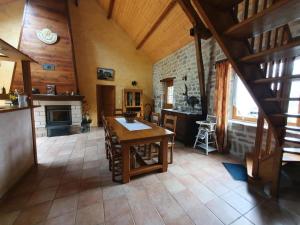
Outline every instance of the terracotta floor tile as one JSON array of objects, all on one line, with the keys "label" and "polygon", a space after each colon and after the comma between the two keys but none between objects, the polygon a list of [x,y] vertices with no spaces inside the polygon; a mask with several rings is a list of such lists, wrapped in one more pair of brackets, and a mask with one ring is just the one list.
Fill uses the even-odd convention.
[{"label": "terracotta floor tile", "polygon": [[240,218],[231,224],[232,225],[252,225],[254,224],[250,222],[250,221],[243,217]]},{"label": "terracotta floor tile", "polygon": [[43,221],[46,219],[50,209],[51,205],[52,202],[47,202],[32,206],[23,210],[17,218],[14,224],[15,225],[34,225]]},{"label": "terracotta floor tile", "polygon": [[243,198],[239,195],[234,192],[230,192],[221,196],[222,199],[224,200],[231,206],[235,209],[242,214],[244,214],[246,213],[256,205],[254,204],[249,202]]},{"label": "terracotta floor tile", "polygon": [[78,194],[74,194],[76,195],[73,195],[61,198],[54,200],[49,214],[48,217],[49,218],[57,217],[58,216],[75,211],[77,208],[78,198]]},{"label": "terracotta floor tile", "polygon": [[93,204],[97,203],[101,203],[103,202],[102,189],[100,188],[96,188],[98,189],[94,189],[82,192],[79,194],[78,205],[78,209],[80,209]]},{"label": "terracotta floor tile", "polygon": [[80,182],[76,182],[74,183],[69,183],[61,184],[58,188],[56,193],[55,198],[59,198],[74,194],[78,193],[80,190]]},{"label": "terracotta floor tile", "polygon": [[[274,202],[268,200],[244,182],[233,180],[229,173],[224,169],[222,162],[240,162],[229,155],[224,156],[217,153],[206,156],[199,154],[196,150],[186,147],[182,143],[177,143],[174,151],[174,163],[170,165],[167,173],[155,173],[133,178],[130,183],[123,185],[112,182],[111,173],[108,169],[108,161],[105,156],[104,135],[103,129],[93,129],[88,133],[61,137],[45,138],[38,138],[38,155],[40,164],[38,170],[33,170],[16,185],[0,203],[0,225],[72,225],[76,223],[82,225],[88,224],[107,225],[142,225],[146,224],[185,225],[195,224],[206,225],[222,225],[221,219],[225,224],[242,225],[260,224],[267,225],[279,224],[281,225],[300,224],[298,204],[300,198],[298,189],[282,192],[282,197],[279,202],[281,206]],[[57,197],[66,196],[52,200],[54,191],[58,189]]]},{"label": "terracotta floor tile", "polygon": [[220,198],[216,198],[216,199],[209,201],[206,205],[225,225],[230,224],[241,216],[241,214],[239,213],[233,208]]},{"label": "terracotta floor tile", "polygon": [[79,225],[96,225],[104,223],[104,213],[103,204],[96,203],[98,204],[91,205],[84,208],[80,209],[77,211],[76,220],[76,224]]},{"label": "terracotta floor tile", "polygon": [[45,221],[44,225],[74,225],[75,223],[75,221],[76,213],[74,212],[70,213],[68,213],[61,216],[56,217],[52,219],[49,219]]},{"label": "terracotta floor tile", "polygon": [[39,190],[33,193],[29,200],[27,204],[29,205],[33,205],[44,202],[50,201],[54,199],[57,188],[55,187],[56,188],[52,188],[41,190]]},{"label": "terracotta floor tile", "polygon": [[163,220],[155,208],[150,202],[146,194],[138,194],[135,196],[130,196],[130,198],[128,198],[129,203],[132,213],[134,220],[136,225],[162,225],[164,224]]},{"label": "terracotta floor tile", "polygon": [[190,186],[189,189],[203,204],[204,202],[204,204],[217,197],[214,193],[202,184],[200,183],[199,183],[196,185]]},{"label": "terracotta floor tile", "polygon": [[131,213],[130,207],[126,196],[120,196],[119,198],[115,198],[106,200],[104,201],[105,219],[105,223],[108,224],[133,224],[133,219]]}]

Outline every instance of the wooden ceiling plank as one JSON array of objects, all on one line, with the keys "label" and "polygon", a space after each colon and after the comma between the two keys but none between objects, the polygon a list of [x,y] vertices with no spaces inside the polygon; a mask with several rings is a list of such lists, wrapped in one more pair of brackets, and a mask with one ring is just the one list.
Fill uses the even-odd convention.
[{"label": "wooden ceiling plank", "polygon": [[112,15],[115,3],[115,0],[110,0],[109,4],[108,15],[107,14],[107,19],[111,19],[112,17]]},{"label": "wooden ceiling plank", "polygon": [[154,32],[164,19],[171,11],[174,7],[176,3],[176,1],[174,0],[172,0],[167,6],[165,9],[156,21],[152,26],[149,31],[148,31],[144,37],[137,46],[136,49],[140,49],[144,44],[147,40]]}]

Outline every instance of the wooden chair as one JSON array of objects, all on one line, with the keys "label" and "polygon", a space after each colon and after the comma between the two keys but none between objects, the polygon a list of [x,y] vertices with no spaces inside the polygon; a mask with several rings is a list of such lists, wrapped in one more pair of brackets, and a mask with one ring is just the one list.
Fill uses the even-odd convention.
[{"label": "wooden chair", "polygon": [[[165,115],[164,118],[163,126],[164,128],[169,130],[173,132],[174,132],[174,136],[168,141],[168,151],[170,152],[169,157],[170,155],[168,163],[171,164],[173,163],[173,151],[175,143],[176,126],[177,122],[177,116],[169,115]],[[158,148],[160,148],[160,143],[156,143],[155,142],[154,147],[156,150],[153,152],[151,147],[150,154],[151,154],[150,157],[151,158],[154,156],[158,156]]]},{"label": "wooden chair", "polygon": [[157,113],[153,112],[151,114],[151,122],[159,126],[160,126],[161,122],[160,119],[161,121],[160,114],[161,113]]},{"label": "wooden chair", "polygon": [[123,116],[123,110],[120,108],[115,108],[114,113],[115,116]]}]

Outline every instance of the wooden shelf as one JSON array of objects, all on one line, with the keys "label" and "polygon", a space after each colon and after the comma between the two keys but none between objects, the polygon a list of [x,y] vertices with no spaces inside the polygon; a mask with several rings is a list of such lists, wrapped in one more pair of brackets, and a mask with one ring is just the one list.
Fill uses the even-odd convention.
[{"label": "wooden shelf", "polygon": [[33,95],[33,100],[50,101],[82,101],[84,98],[84,96],[71,96],[57,95],[53,95],[37,94],[33,94],[32,97]]},{"label": "wooden shelf", "polygon": [[257,63],[273,61],[278,60],[284,58],[289,58],[293,57],[298,56],[300,55],[300,40],[296,40],[291,42],[286,45],[270,49],[257,53],[247,56],[243,57],[240,61],[246,63]]},{"label": "wooden shelf", "polygon": [[267,9],[235,25],[227,30],[224,34],[230,37],[236,38],[238,39],[243,38],[247,38],[255,36],[274,29],[284,25],[299,18],[300,18],[300,0],[281,0],[271,6]]},{"label": "wooden shelf", "polygon": [[[3,106],[5,107],[0,107],[0,113],[5,113],[17,111],[31,109],[31,108],[32,107],[26,107],[10,106]],[[41,106],[33,106],[32,108],[35,108],[39,107]]]}]

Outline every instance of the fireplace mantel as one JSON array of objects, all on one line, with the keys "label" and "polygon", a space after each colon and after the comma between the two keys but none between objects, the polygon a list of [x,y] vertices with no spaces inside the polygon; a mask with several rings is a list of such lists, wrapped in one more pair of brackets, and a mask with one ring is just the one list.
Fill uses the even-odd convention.
[{"label": "fireplace mantel", "polygon": [[55,95],[39,94],[35,94],[31,96],[33,96],[33,100],[46,101],[82,101],[84,98],[84,96],[74,95],[75,96],[68,95],[70,96],[64,95]]}]

